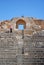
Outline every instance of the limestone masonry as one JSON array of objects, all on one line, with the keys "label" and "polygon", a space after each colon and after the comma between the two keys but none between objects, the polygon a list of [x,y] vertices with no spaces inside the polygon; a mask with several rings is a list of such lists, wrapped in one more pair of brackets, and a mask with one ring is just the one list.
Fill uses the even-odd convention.
[{"label": "limestone masonry", "polygon": [[[44,20],[40,20],[35,18],[29,17],[22,17],[20,18],[12,18],[11,20],[7,20],[0,22],[0,65],[44,65]],[[21,25],[19,24],[24,25],[24,30],[20,30],[18,29],[18,25]],[[12,28],[12,32],[10,32],[10,28]]]},{"label": "limestone masonry", "polygon": [[2,32],[6,32],[4,31],[10,30],[8,29],[12,26],[13,31],[18,31],[18,26],[19,24],[23,24],[24,26],[24,30],[25,28],[24,33],[29,34],[31,34],[36,31],[44,30],[44,20],[42,20],[30,17],[20,17],[22,18],[17,17],[15,18],[10,19],[12,20],[7,20],[0,22],[0,31]]}]

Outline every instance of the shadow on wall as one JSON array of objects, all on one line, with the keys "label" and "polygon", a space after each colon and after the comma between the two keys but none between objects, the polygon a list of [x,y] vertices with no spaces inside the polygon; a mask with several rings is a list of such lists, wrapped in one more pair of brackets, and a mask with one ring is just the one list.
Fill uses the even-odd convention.
[{"label": "shadow on wall", "polygon": [[26,27],[26,22],[24,20],[20,19],[16,22],[16,28],[20,29],[20,27],[23,29],[27,28]]}]

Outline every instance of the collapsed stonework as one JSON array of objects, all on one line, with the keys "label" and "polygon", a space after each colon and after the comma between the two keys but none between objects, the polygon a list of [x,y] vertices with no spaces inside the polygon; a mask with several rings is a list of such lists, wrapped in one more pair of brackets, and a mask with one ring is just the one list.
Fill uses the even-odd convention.
[{"label": "collapsed stonework", "polygon": [[[10,20],[6,20],[2,22],[0,22],[0,32],[4,32],[9,30],[11,26],[13,30],[14,31],[18,32],[18,26],[19,24],[23,24],[24,26],[24,33],[27,34],[33,34],[33,32],[38,31],[44,30],[44,20],[37,19],[29,17],[23,17],[19,18],[21,17],[15,17],[17,18],[13,18]],[[21,32],[21,31],[20,30],[20,32]]]},{"label": "collapsed stonework", "polygon": [[[9,21],[7,21],[7,20],[0,23],[0,65],[44,65],[44,25],[43,27],[44,23],[44,20],[40,20],[32,18],[27,17],[25,18],[14,18]],[[18,25],[20,24],[23,24],[24,26],[24,31],[18,29]],[[22,32],[24,32],[24,38],[22,38]],[[12,28],[12,33],[10,33],[10,28]]]}]

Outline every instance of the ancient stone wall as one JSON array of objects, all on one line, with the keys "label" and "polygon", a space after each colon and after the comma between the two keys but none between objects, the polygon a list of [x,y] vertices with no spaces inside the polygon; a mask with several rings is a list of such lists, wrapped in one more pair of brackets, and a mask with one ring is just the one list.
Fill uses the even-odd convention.
[{"label": "ancient stone wall", "polygon": [[[13,18],[10,20],[6,20],[1,22],[0,25],[0,32],[6,32],[10,31],[11,26],[12,28],[12,30],[17,32],[15,33],[18,33],[18,26],[19,24],[23,24],[24,26],[24,34],[32,35],[34,31],[35,32],[39,31],[44,30],[44,20],[38,19],[31,17],[15,17],[17,18]],[[20,29],[19,32],[21,32]]]}]

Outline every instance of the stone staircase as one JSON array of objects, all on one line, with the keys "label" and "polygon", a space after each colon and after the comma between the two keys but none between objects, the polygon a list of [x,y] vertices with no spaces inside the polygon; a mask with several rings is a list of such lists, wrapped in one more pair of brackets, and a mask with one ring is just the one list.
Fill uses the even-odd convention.
[{"label": "stone staircase", "polygon": [[14,33],[14,36],[13,33],[0,33],[0,65],[16,65],[17,61],[16,55],[17,49],[17,40]]},{"label": "stone staircase", "polygon": [[[17,34],[14,32],[12,33],[0,33],[0,65],[44,65],[44,32],[42,36],[42,33],[38,34],[40,33],[35,34],[32,36],[26,36],[26,34],[22,40],[22,35],[21,34]],[[38,40],[39,40],[39,41],[38,42]]]}]

